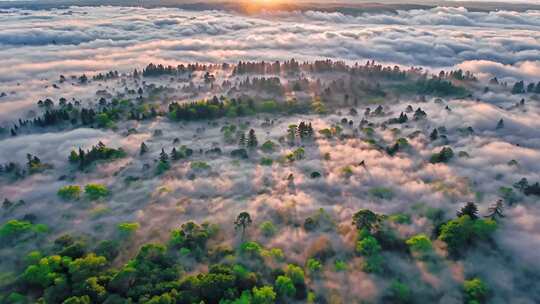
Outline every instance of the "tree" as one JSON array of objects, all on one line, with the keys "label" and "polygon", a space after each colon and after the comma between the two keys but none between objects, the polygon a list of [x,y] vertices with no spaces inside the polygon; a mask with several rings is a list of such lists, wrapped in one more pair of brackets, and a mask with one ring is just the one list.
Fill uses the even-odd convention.
[{"label": "tree", "polygon": [[525,88],[524,81],[520,81],[515,83],[511,91],[512,94],[521,94],[525,93]]},{"label": "tree", "polygon": [[239,138],[239,142],[238,143],[240,147],[245,147],[247,143],[247,139],[246,138],[245,133],[241,133]]},{"label": "tree", "polygon": [[504,120],[501,118],[498,122],[496,126],[496,129],[500,129],[504,128]]},{"label": "tree", "polygon": [[142,142],[140,146],[140,155],[144,155],[149,150],[147,145],[143,142]]},{"label": "tree", "polygon": [[523,178],[519,181],[515,183],[514,183],[513,187],[523,192],[529,185],[527,178]]},{"label": "tree", "polygon": [[237,217],[234,223],[235,225],[235,230],[240,229],[242,229],[242,241],[243,241],[246,228],[252,223],[252,220],[250,214],[247,212],[241,212]]},{"label": "tree", "polygon": [[280,296],[285,297],[292,297],[296,294],[296,290],[295,286],[290,278],[286,276],[281,275],[279,276],[278,276],[275,282],[275,286],[277,291]]},{"label": "tree", "polygon": [[465,296],[467,303],[484,303],[488,295],[489,290],[485,284],[480,278],[474,278],[469,280],[465,280],[463,285]]},{"label": "tree", "polygon": [[489,214],[484,217],[488,217],[494,220],[498,217],[501,218],[505,217],[503,213],[504,206],[502,200],[498,200],[497,202],[493,204],[488,208],[488,210]]},{"label": "tree", "polygon": [[255,304],[270,304],[275,303],[276,297],[277,296],[272,286],[263,286],[259,288],[253,287],[252,291],[253,295],[252,303]]},{"label": "tree", "polygon": [[444,224],[440,227],[439,239],[446,243],[450,254],[455,256],[471,245],[478,241],[489,239],[497,227],[497,223],[495,221],[488,219],[483,219],[473,220],[467,215],[463,215]]},{"label": "tree", "polygon": [[473,220],[479,219],[478,218],[478,209],[475,203],[473,202],[467,202],[465,206],[464,206],[459,210],[457,212],[457,216],[460,217],[466,215],[467,215]]},{"label": "tree", "polygon": [[355,225],[357,229],[362,230],[360,229],[365,229],[369,231],[370,232],[377,227],[380,222],[380,216],[377,214],[368,209],[361,209],[353,215],[353,225]]},{"label": "tree", "polygon": [[163,148],[162,149],[162,150],[159,157],[160,162],[164,163],[168,163],[169,157],[169,155],[165,152]]},{"label": "tree", "polygon": [[80,186],[76,185],[68,185],[59,189],[57,193],[58,196],[65,200],[75,200],[79,198],[80,196],[81,190]]},{"label": "tree", "polygon": [[248,136],[247,145],[250,148],[255,148],[258,146],[258,142],[256,137],[255,132],[252,128],[249,132]]},{"label": "tree", "polygon": [[85,187],[85,193],[91,201],[92,200],[96,200],[100,198],[105,197],[109,195],[109,191],[105,185],[92,183],[91,184],[87,184]]},{"label": "tree", "polygon": [[438,133],[437,129],[434,129],[430,135],[430,139],[433,141],[437,140],[439,136]]}]

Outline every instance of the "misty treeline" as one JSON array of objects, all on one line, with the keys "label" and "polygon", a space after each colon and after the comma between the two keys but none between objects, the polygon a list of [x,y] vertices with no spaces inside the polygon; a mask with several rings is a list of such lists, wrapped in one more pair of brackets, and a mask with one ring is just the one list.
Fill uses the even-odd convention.
[{"label": "misty treeline", "polygon": [[[56,127],[78,127],[83,126],[113,129],[116,121],[150,119],[164,113],[154,98],[167,91],[166,87],[146,83],[141,78],[188,75],[191,83],[183,88],[186,92],[197,92],[202,93],[209,89],[215,93],[216,87],[216,79],[212,72],[219,69],[227,71],[232,70],[232,75],[249,75],[240,78],[233,83],[231,79],[223,79],[221,86],[221,101],[225,98],[231,100],[230,104],[241,104],[246,100],[250,107],[234,106],[234,110],[227,109],[227,116],[253,114],[253,109],[290,112],[308,111],[312,109],[309,104],[322,101],[326,108],[354,105],[379,98],[388,98],[397,94],[415,94],[441,96],[465,96],[468,90],[460,84],[467,82],[477,82],[476,78],[471,73],[459,70],[430,75],[421,68],[411,68],[405,71],[398,67],[384,66],[369,60],[365,65],[355,64],[351,66],[339,61],[330,60],[299,63],[293,59],[289,61],[269,63],[263,62],[240,62],[235,65],[208,65],[196,63],[176,67],[150,64],[140,72],[136,68],[131,74],[122,74],[117,71],[95,74],[91,79],[96,82],[117,80],[128,77],[134,79],[137,85],[132,88],[125,87],[125,92],[114,97],[105,90],[99,90],[96,94],[96,101],[85,106],[77,99],[68,100],[62,97],[56,102],[49,98],[37,102],[39,111],[32,119],[20,118],[10,126],[0,127],[0,134],[16,136],[20,133],[32,132],[33,127],[43,128]],[[189,114],[170,117],[181,119],[208,119],[225,116],[221,114],[206,114],[202,112],[216,113],[213,109],[209,110],[200,105],[214,106],[217,102],[211,99],[190,103]],[[285,98],[286,93],[303,91],[315,94],[314,100],[301,105],[295,99]],[[320,80],[320,76],[311,81],[300,73],[319,75],[327,73],[339,73],[349,75],[348,78],[338,78],[327,82]],[[207,89],[193,84],[193,72],[204,72],[202,79]],[[91,80],[85,75],[76,78],[79,85],[86,85]],[[69,80],[61,74],[57,85],[66,84]],[[280,76],[282,73],[298,79],[288,79],[285,84]],[[173,101],[169,107],[169,112],[174,108],[183,108],[184,106],[177,107],[177,102]],[[270,103],[275,103],[274,109],[266,109]],[[262,74],[251,78],[249,74]],[[270,97],[262,98],[259,94],[264,94]]]}]

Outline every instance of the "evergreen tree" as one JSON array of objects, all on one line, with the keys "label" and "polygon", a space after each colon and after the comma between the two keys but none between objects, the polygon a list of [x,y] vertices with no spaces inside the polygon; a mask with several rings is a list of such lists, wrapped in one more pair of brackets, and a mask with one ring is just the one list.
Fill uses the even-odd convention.
[{"label": "evergreen tree", "polygon": [[255,132],[252,128],[249,132],[247,142],[247,146],[250,148],[255,148],[258,146],[258,142],[256,137]]},{"label": "evergreen tree", "polygon": [[467,215],[473,220],[479,219],[478,218],[478,209],[475,203],[473,202],[467,202],[466,205],[459,210],[458,209],[457,216],[460,217],[466,215]]},{"label": "evergreen tree", "polygon": [[503,202],[502,200],[498,200],[495,204],[491,205],[488,209],[488,215],[484,217],[488,217],[495,221],[496,217],[502,218],[505,217],[503,213],[504,205],[503,207]]},{"label": "evergreen tree", "polygon": [[433,141],[437,140],[439,136],[438,133],[437,129],[434,129],[430,135],[430,139]]},{"label": "evergreen tree", "polygon": [[162,150],[159,157],[160,162],[164,163],[168,163],[169,157],[169,155],[165,152],[163,148],[162,149]]},{"label": "evergreen tree", "polygon": [[143,141],[140,146],[140,155],[142,155],[146,153],[147,151],[148,153],[148,148],[146,144]]},{"label": "evergreen tree", "polygon": [[307,132],[306,130],[308,138],[311,138],[309,139],[313,138],[314,132],[311,122],[310,122],[307,127]]},{"label": "evergreen tree", "polygon": [[179,158],[180,160],[180,155],[174,146],[173,148],[170,155],[171,155],[171,159],[174,161],[178,160]]},{"label": "evergreen tree", "polygon": [[501,118],[498,122],[496,128],[496,129],[500,129],[504,128],[504,120]]},{"label": "evergreen tree", "polygon": [[246,138],[245,133],[241,133],[241,134],[239,138],[239,146],[241,147],[245,147],[247,142]]},{"label": "evergreen tree", "polygon": [[512,94],[521,94],[525,93],[525,88],[524,81],[520,81],[515,83],[511,91]]}]

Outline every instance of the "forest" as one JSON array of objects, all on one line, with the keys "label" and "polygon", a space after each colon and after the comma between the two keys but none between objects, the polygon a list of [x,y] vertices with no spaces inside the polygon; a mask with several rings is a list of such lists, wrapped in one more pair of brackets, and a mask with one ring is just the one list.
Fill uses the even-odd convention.
[{"label": "forest", "polygon": [[[453,70],[434,73],[415,67],[384,66],[373,61],[352,64],[329,60],[302,62],[291,59],[286,61],[172,65],[150,63],[142,68],[77,75],[60,75],[50,83],[58,88],[77,87],[83,97],[45,96],[34,104],[32,113],[2,124],[0,139],[4,145],[0,167],[0,303],[161,303],[254,304],[289,303],[533,303],[540,298],[539,277],[534,255],[523,254],[526,240],[511,240],[519,227],[516,221],[525,221],[539,199],[538,149],[528,141],[531,128],[525,125],[539,115],[539,83],[483,81],[469,71]],[[507,97],[496,106],[484,99],[493,93]],[[504,280],[496,279],[504,271]]]}]

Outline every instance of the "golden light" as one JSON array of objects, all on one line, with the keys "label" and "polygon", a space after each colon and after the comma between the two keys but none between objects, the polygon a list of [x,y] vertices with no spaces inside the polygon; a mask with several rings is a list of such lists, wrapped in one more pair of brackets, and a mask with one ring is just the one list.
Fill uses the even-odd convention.
[{"label": "golden light", "polygon": [[242,1],[242,3],[244,10],[248,13],[255,13],[266,10],[272,10],[279,9],[281,5],[285,4],[287,2],[283,0],[249,0],[247,1]]}]

